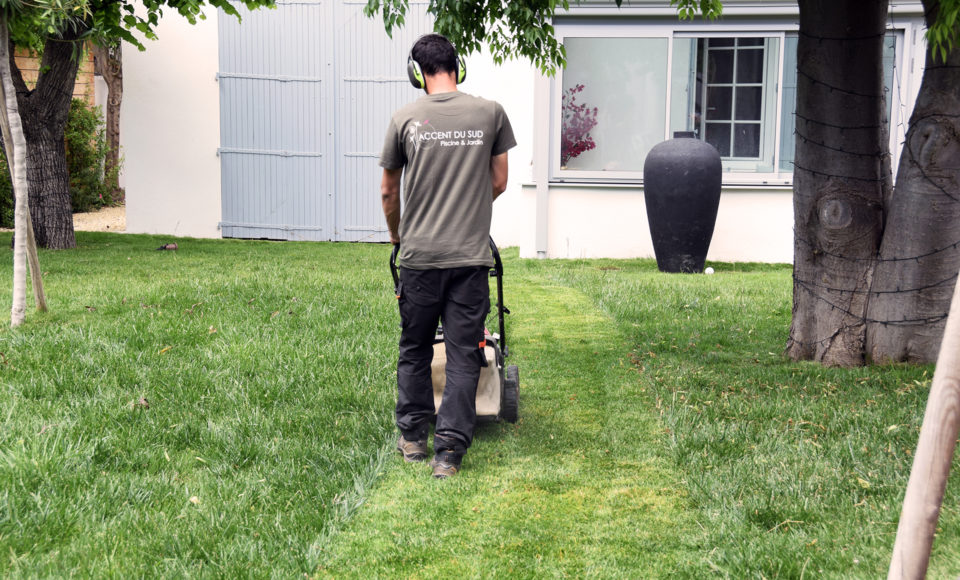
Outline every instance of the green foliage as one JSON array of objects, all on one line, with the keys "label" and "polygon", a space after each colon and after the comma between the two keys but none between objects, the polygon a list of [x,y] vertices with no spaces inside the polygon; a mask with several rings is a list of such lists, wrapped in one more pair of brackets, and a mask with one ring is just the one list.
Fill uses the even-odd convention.
[{"label": "green foliage", "polygon": [[693,19],[698,12],[707,18],[712,20],[718,18],[722,13],[722,0],[671,0],[671,6],[675,6],[681,19]]},{"label": "green foliage", "polygon": [[[133,33],[142,34],[146,39],[153,40],[157,38],[155,28],[164,14],[164,10],[174,10],[191,24],[206,18],[203,11],[206,4],[215,9],[221,9],[226,13],[240,18],[236,3],[229,0],[211,0],[207,3],[202,0],[148,0],[141,2],[126,0],[115,2],[97,0],[91,4],[91,17],[88,23],[91,35],[95,37],[100,44],[111,44],[121,40],[128,42],[143,51],[146,47]],[[250,9],[275,6],[275,0],[241,0],[240,3]]]},{"label": "green foliage", "polygon": [[118,169],[113,171],[111,175],[104,175],[104,165],[109,150],[102,115],[99,108],[90,107],[81,99],[73,99],[69,117],[65,129],[66,157],[70,179],[70,191],[73,212],[85,212],[112,203],[112,193],[117,182]]},{"label": "green foliage", "polygon": [[85,28],[85,22],[91,17],[89,0],[34,0],[26,3],[14,0],[1,7],[9,17],[7,21],[11,39],[16,46],[30,49],[41,53],[45,40],[49,37],[58,37],[61,32],[70,29],[76,30]]},{"label": "green foliage", "polygon": [[[98,108],[90,107],[82,100],[73,99],[65,131],[66,160],[70,179],[71,204],[74,212],[85,212],[113,203],[112,195],[115,190],[120,167],[107,174],[104,174],[104,164],[108,150],[102,115]],[[13,203],[12,186],[5,156],[0,151],[0,227],[13,228]]]},{"label": "green foliage", "polygon": [[[500,63],[513,58],[526,58],[543,72],[553,75],[557,67],[565,66],[565,49],[556,39],[552,20],[556,12],[570,10],[570,1],[564,0],[430,0],[427,10],[435,19],[434,29],[449,38],[465,55],[480,50],[483,45],[488,46],[494,61]],[[393,29],[403,26],[409,0],[367,0],[365,15],[372,17],[378,13],[382,14],[387,33],[392,34]],[[672,0],[682,18],[692,18],[698,11],[710,19],[718,17],[723,7],[719,0]],[[613,0],[618,8],[623,0]]]},{"label": "green foliage", "polygon": [[955,44],[960,38],[960,0],[940,0],[937,4],[937,17],[933,24],[928,28],[926,35],[930,50],[935,60],[939,57],[941,62],[946,63],[948,54],[954,50]]},{"label": "green foliage", "polygon": [[[134,33],[138,33],[148,40],[156,40],[155,29],[165,10],[174,10],[192,24],[205,18],[204,9],[206,5],[240,18],[236,3],[229,0],[149,0],[142,2],[131,0],[112,1],[106,0],[36,0],[25,2],[6,0],[0,3],[0,10],[6,11],[9,17],[9,29],[15,45],[40,51],[48,39],[55,39],[68,29],[79,32],[82,40],[91,39],[102,45],[111,45],[121,41],[128,42],[143,51],[146,47]],[[241,0],[240,3],[250,9],[275,6],[275,0]]]}]

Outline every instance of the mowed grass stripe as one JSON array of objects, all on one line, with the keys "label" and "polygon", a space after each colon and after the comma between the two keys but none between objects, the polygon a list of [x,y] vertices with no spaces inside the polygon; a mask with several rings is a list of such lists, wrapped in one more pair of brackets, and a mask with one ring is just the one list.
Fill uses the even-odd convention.
[{"label": "mowed grass stripe", "polygon": [[682,483],[661,452],[663,429],[649,409],[636,372],[625,357],[630,349],[617,327],[583,295],[511,260],[507,276],[508,334],[512,351],[509,363],[519,365],[521,381],[520,422],[481,426],[460,475],[448,481],[434,481],[426,464],[405,464],[396,455],[363,506],[341,532],[320,548],[319,577],[366,577],[393,578],[448,577],[665,577],[674,575],[691,557],[690,538],[698,538]]}]

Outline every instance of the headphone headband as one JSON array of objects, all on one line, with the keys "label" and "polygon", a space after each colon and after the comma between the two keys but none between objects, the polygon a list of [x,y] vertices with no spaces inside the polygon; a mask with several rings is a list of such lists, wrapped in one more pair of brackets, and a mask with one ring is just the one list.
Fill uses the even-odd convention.
[{"label": "headphone headband", "polygon": [[[418,89],[425,89],[426,84],[421,66],[413,57],[412,48],[408,54],[407,67],[408,78],[413,86]],[[461,55],[457,53],[456,63],[457,63],[455,74],[457,84],[461,84],[466,79],[466,65]]]}]

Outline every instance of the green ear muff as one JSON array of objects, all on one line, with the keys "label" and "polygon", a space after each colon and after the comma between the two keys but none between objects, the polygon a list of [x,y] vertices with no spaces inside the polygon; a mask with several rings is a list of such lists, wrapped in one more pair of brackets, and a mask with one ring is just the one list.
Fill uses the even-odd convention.
[{"label": "green ear muff", "polygon": [[458,54],[457,60],[458,66],[457,74],[456,76],[457,80],[457,84],[461,84],[465,81],[467,72],[465,62],[462,57]]},{"label": "green ear muff", "polygon": [[414,88],[421,89],[425,89],[425,83],[420,65],[417,61],[413,59],[412,52],[408,55],[407,68],[407,73],[410,81]]},{"label": "green ear muff", "polygon": [[[420,64],[413,58],[412,51],[408,54],[407,67],[408,78],[415,89],[425,89],[425,82]],[[458,85],[466,80],[466,66],[462,56],[458,55],[457,60],[456,81]]]}]

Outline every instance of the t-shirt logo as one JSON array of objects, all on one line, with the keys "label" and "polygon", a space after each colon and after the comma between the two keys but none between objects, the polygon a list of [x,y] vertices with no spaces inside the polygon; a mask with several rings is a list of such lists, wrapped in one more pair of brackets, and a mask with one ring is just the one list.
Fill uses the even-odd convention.
[{"label": "t-shirt logo", "polygon": [[484,142],[484,131],[479,129],[469,130],[450,130],[442,131],[430,126],[428,119],[422,122],[414,121],[407,128],[407,137],[410,141],[415,152],[418,152],[422,143],[431,142],[436,142],[442,147],[475,146],[482,146]]},{"label": "t-shirt logo", "polygon": [[420,128],[422,124],[425,128],[429,126],[429,120],[425,120],[422,122],[414,121],[411,126],[409,126],[407,130],[408,134],[408,138],[411,142],[415,151],[419,150],[421,140],[420,135]]}]

